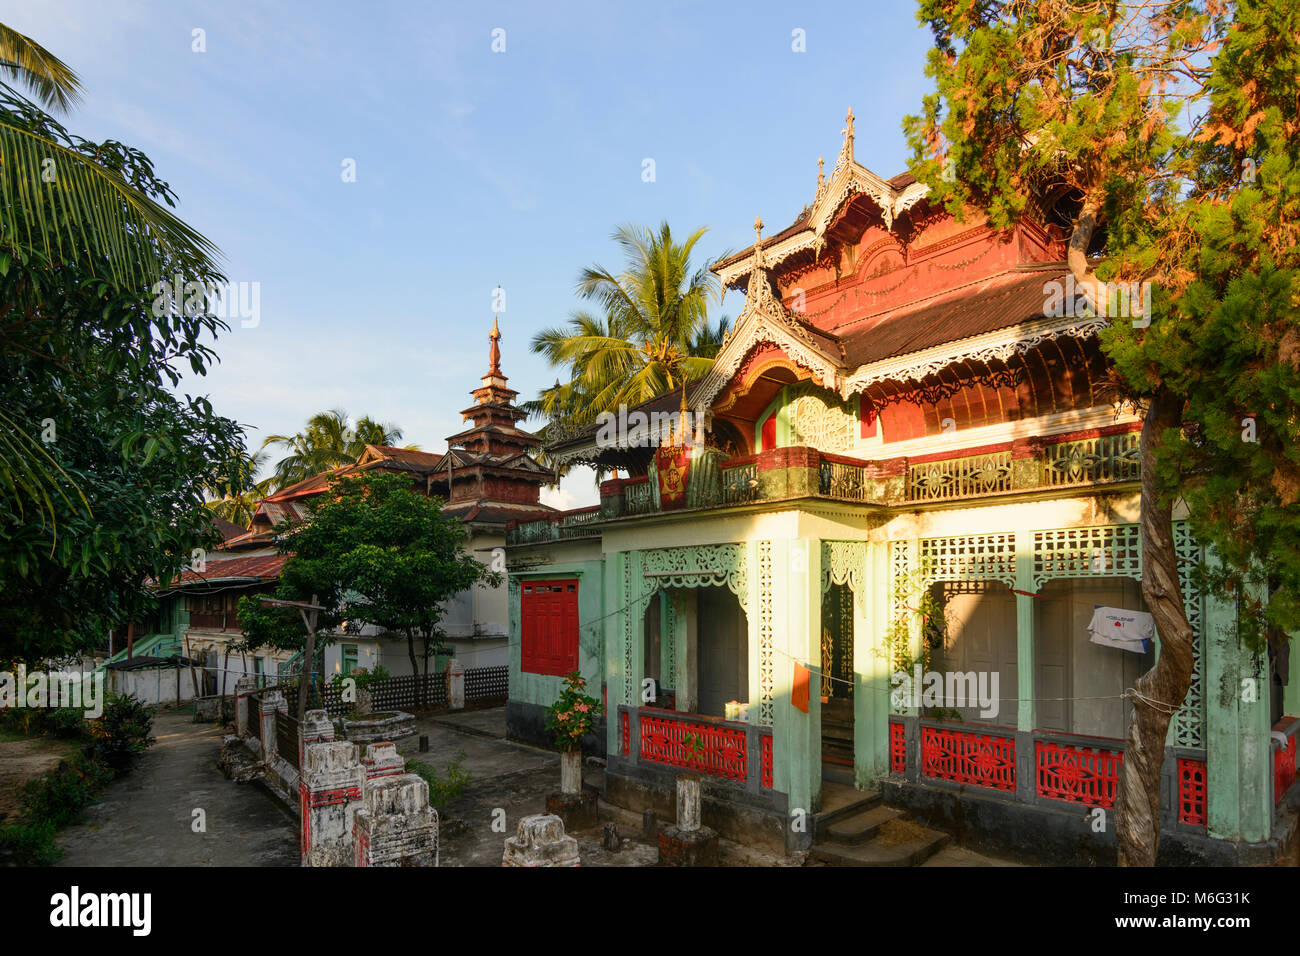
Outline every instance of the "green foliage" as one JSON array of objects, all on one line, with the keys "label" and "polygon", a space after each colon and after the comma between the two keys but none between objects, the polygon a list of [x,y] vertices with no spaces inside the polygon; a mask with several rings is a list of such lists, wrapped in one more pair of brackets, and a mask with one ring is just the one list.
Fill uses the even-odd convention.
[{"label": "green foliage", "polygon": [[458,753],[456,758],[446,765],[444,774],[440,775],[432,765],[417,761],[413,761],[408,764],[408,770],[418,775],[428,783],[430,800],[432,806],[442,813],[447,805],[453,802],[463,795],[471,782],[471,773],[462,766],[466,756],[463,751]]},{"label": "green foliage", "polygon": [[698,228],[682,243],[674,239],[666,221],[657,231],[623,225],[612,236],[627,258],[623,271],[616,274],[598,265],[584,269],[579,278],[578,295],[599,305],[599,316],[586,310],[573,311],[567,326],[542,329],[531,342],[533,352],[544,355],[552,367],[563,370],[569,380],[546,389],[525,407],[531,414],[574,423],[592,422],[601,411],[617,411],[620,404],[635,405],[707,373],[728,328],[725,316],[712,326],[708,317],[709,299],[718,292],[717,277],[705,266],[693,270],[690,259],[695,246],[707,230]]},{"label": "green foliage", "polygon": [[546,727],[554,733],[556,743],[561,751],[572,751],[580,749],[583,738],[594,731],[596,719],[602,711],[599,702],[583,693],[587,684],[580,673],[575,671],[565,676],[565,688],[547,711]]},{"label": "green foliage", "polygon": [[61,852],[55,842],[56,828],[53,822],[47,821],[39,823],[26,823],[0,824],[0,865],[7,863],[18,866],[50,866],[60,858]]},{"label": "green foliage", "polygon": [[89,725],[79,708],[8,707],[0,709],[0,727],[11,728],[24,737],[47,735],[74,741],[86,741],[90,739]]},{"label": "green foliage", "polygon": [[365,415],[352,424],[345,410],[334,409],[311,416],[304,430],[293,435],[270,435],[263,441],[262,450],[279,447],[286,453],[276,465],[273,476],[265,483],[270,490],[279,489],[338,467],[354,463],[365,450],[366,445],[393,446],[402,438],[403,430],[392,424],[382,424]]},{"label": "green foliage", "polygon": [[151,735],[153,710],[132,695],[113,695],[106,699],[103,716],[90,722],[91,754],[114,774],[124,773],[139,755],[148,750],[155,740]]},{"label": "green foliage", "polygon": [[51,824],[57,829],[77,821],[85,807],[92,802],[105,784],[113,778],[114,772],[102,762],[79,754],[71,760],[61,762],[54,771],[42,778],[30,781],[24,787],[24,815],[27,820],[43,824]]},{"label": "green foliage", "polygon": [[[217,316],[156,310],[151,282],[177,274],[202,284],[221,281],[201,243],[177,226],[158,231],[138,220],[176,199],[143,154],[118,142],[92,143],[73,136],[29,102],[0,91],[0,309],[0,637],[0,659],[34,660],[67,656],[100,643],[106,632],[152,611],[156,603],[145,581],[171,581],[190,562],[192,549],[216,543],[204,503],[206,487],[241,488],[242,432],[235,421],[215,415],[206,398],[174,394],[183,368],[202,375],[216,356],[205,340],[228,328]],[[35,141],[41,156],[56,155],[58,179],[44,184],[30,146]],[[100,189],[90,182],[98,177],[118,184]]]},{"label": "green foliage", "polygon": [[[500,584],[501,574],[490,571],[463,549],[468,536],[461,520],[443,514],[441,501],[416,492],[406,476],[364,472],[356,475],[331,478],[329,492],[308,501],[309,517],[305,522],[281,526],[277,547],[290,557],[282,571],[276,596],[289,600],[308,600],[314,595],[326,610],[317,619],[320,631],[333,628],[343,621],[375,625],[385,631],[407,636],[409,653],[414,660],[416,638],[431,640],[438,634],[443,602],[477,583]],[[297,610],[262,607],[254,597],[240,599],[240,616],[249,646],[302,647],[305,635]]]},{"label": "green foliage", "polygon": [[1182,0],[1156,5],[1001,4],[961,0],[922,0],[919,17],[936,35],[926,71],[936,84],[920,115],[905,120],[917,175],[932,187],[931,196],[957,215],[984,212],[999,229],[1030,215],[1067,227],[1076,278],[1152,283],[1150,326],[1117,320],[1100,335],[1124,397],[1141,406],[1171,409],[1174,425],[1153,430],[1154,466],[1143,470],[1164,506],[1182,498],[1195,537],[1213,546],[1221,562],[1198,569],[1200,582],[1239,607],[1241,637],[1257,649],[1266,633],[1300,629],[1300,241],[1300,8],[1288,0]]}]

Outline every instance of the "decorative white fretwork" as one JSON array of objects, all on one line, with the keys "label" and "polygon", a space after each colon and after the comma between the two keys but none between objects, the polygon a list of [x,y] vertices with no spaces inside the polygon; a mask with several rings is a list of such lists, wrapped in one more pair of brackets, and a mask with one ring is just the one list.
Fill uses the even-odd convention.
[{"label": "decorative white fretwork", "polygon": [[1016,580],[1016,537],[1014,533],[991,533],[957,536],[924,538],[920,542],[920,561],[926,584],[937,582],[978,581],[1000,581],[1013,588]]},{"label": "decorative white fretwork", "polygon": [[831,393],[830,401],[814,387],[804,384],[794,390],[788,413],[792,445],[801,445],[832,453],[852,451],[857,431],[857,420],[850,406]]},{"label": "decorative white fretwork", "polygon": [[773,586],[773,565],[772,544],[771,540],[760,540],[757,545],[758,581],[758,629],[759,693],[760,697],[759,722],[765,726],[772,726],[775,694]]},{"label": "decorative white fretwork", "polygon": [[826,594],[833,585],[848,585],[853,592],[860,611],[865,608],[865,589],[862,578],[866,557],[866,543],[849,541],[824,541],[822,543],[822,593]]},{"label": "decorative white fretwork", "polygon": [[1033,532],[1034,583],[1036,591],[1047,581],[1059,578],[1092,577],[1130,577],[1140,580],[1142,572],[1140,530],[1137,524],[1118,525],[1037,531]]},{"label": "decorative white fretwork", "polygon": [[1203,661],[1203,617],[1204,597],[1194,586],[1192,578],[1196,566],[1203,558],[1203,551],[1193,537],[1185,520],[1173,523],[1175,548],[1179,558],[1179,581],[1186,613],[1193,632],[1193,665],[1191,682],[1183,706],[1174,717],[1175,738],[1180,747],[1199,748],[1204,747],[1203,728],[1204,724]]},{"label": "decorative white fretwork", "polygon": [[745,604],[748,600],[748,556],[744,546],[737,544],[722,544],[642,551],[643,573],[647,579],[654,579],[657,586],[694,588],[726,585]]}]

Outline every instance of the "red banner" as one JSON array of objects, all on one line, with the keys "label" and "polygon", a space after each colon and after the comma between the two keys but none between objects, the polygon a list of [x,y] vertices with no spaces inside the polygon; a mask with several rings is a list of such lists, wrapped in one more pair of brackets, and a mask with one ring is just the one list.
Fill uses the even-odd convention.
[{"label": "red banner", "polygon": [[665,446],[657,449],[656,463],[661,503],[661,510],[671,510],[685,506],[687,481],[690,465],[690,448],[686,446]]}]

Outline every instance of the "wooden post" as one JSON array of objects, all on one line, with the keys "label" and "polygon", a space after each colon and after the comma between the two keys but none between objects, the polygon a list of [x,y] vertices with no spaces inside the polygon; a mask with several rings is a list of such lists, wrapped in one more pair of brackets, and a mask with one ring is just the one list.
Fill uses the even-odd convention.
[{"label": "wooden post", "polygon": [[[307,631],[303,669],[299,683],[299,695],[297,713],[297,718],[300,724],[305,721],[311,682],[311,674],[314,664],[315,634],[317,619],[317,610],[313,607],[310,611],[300,608],[300,612],[303,618]],[[311,602],[313,606],[317,604],[317,595],[313,593]]]}]

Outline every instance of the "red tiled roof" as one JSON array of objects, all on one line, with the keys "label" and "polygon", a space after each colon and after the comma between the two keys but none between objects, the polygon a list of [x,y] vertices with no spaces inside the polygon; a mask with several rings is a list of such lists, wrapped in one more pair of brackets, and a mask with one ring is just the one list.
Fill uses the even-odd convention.
[{"label": "red tiled roof", "polygon": [[180,577],[172,582],[172,586],[209,582],[233,578],[256,578],[263,581],[277,578],[288,556],[281,554],[273,554],[222,559],[209,557],[202,572],[187,569]]}]

